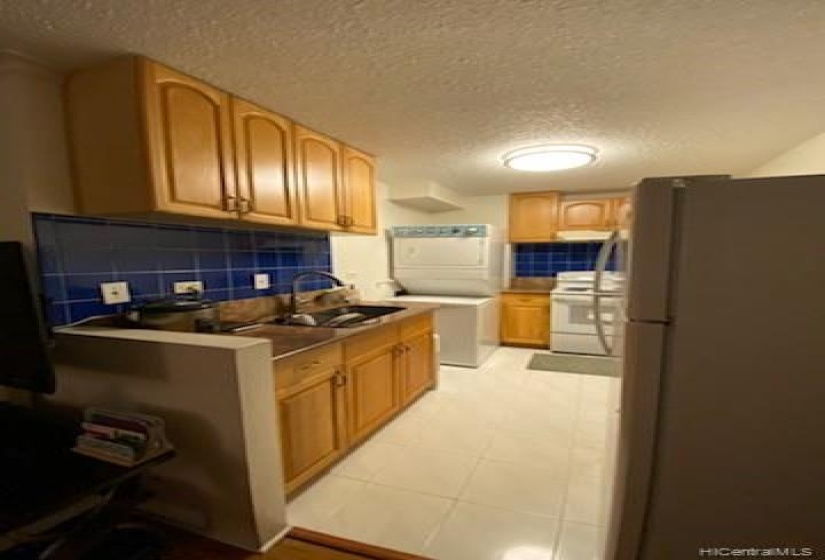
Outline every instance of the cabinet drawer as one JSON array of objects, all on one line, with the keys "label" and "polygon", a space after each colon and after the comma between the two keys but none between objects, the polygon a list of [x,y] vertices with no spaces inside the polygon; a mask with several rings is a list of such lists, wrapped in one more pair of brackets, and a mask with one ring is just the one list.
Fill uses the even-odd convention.
[{"label": "cabinet drawer", "polygon": [[276,389],[284,389],[298,384],[317,375],[341,366],[343,361],[341,344],[332,344],[315,350],[304,352],[296,356],[277,361],[273,366],[275,385]]},{"label": "cabinet drawer", "polygon": [[502,295],[502,302],[504,305],[519,304],[525,305],[548,306],[550,305],[550,294],[528,294],[506,293]]},{"label": "cabinet drawer", "polygon": [[427,313],[406,320],[400,323],[399,328],[399,332],[400,338],[405,339],[418,333],[433,329],[433,317],[431,313]]},{"label": "cabinet drawer", "polygon": [[353,359],[358,357],[375,351],[398,342],[398,331],[396,325],[388,325],[360,335],[347,339],[344,343],[344,353],[346,361],[349,362]]}]

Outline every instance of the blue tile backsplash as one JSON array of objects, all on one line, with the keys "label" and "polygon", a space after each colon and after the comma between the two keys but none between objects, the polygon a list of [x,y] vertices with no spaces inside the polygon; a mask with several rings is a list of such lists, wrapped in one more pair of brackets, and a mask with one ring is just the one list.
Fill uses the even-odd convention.
[{"label": "blue tile backsplash", "polygon": [[[294,274],[308,270],[331,271],[329,239],[327,233],[242,230],[193,226],[178,226],[105,219],[43,214],[33,214],[44,293],[49,301],[50,316],[54,325],[68,324],[95,315],[120,313],[136,303],[171,295],[173,282],[197,280],[204,282],[204,297],[218,301],[241,299],[289,292],[291,279]],[[98,284],[112,281],[128,281],[133,304],[103,305]],[[269,273],[272,287],[265,290],[253,289],[253,275],[257,273]],[[300,285],[303,290],[321,289],[330,286],[329,280],[310,279]]]},{"label": "blue tile backsplash", "polygon": [[[545,277],[556,276],[557,272],[593,270],[602,244],[601,242],[580,242],[558,243],[533,243],[515,244],[513,249],[514,273],[515,277]],[[611,260],[606,267],[610,270],[614,270],[614,264]]]}]

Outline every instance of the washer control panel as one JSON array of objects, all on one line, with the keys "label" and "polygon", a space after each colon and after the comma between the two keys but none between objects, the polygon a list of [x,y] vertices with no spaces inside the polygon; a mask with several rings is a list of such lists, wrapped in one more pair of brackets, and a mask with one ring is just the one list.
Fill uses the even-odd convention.
[{"label": "washer control panel", "polygon": [[482,224],[460,224],[456,225],[412,226],[397,226],[392,228],[392,233],[393,237],[488,237],[489,233],[489,226]]}]

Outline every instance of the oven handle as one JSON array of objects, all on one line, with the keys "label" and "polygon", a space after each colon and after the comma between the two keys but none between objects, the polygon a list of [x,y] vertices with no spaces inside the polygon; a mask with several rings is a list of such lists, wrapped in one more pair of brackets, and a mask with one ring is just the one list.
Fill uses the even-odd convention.
[{"label": "oven handle", "polygon": [[602,289],[602,279],[606,269],[607,263],[612,252],[619,240],[620,232],[617,230],[612,232],[602,246],[597,259],[594,271],[594,292],[592,296],[596,331],[601,345],[608,356],[612,355],[612,348],[608,341],[605,330],[605,326],[601,318],[601,312],[602,310],[601,301],[604,296],[601,295]]}]

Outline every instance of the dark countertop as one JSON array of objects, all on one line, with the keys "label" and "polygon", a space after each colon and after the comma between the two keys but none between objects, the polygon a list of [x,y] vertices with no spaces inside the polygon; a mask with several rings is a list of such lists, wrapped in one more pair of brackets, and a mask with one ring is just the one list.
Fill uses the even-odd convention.
[{"label": "dark countertop", "polygon": [[502,290],[502,293],[523,294],[549,294],[555,286],[555,278],[551,277],[514,277],[509,279],[509,287]]},{"label": "dark countertop", "polygon": [[551,293],[551,289],[543,288],[506,288],[501,290],[501,293],[510,294],[543,294],[548,295]]},{"label": "dark countertop", "polygon": [[405,302],[401,304],[394,302],[373,302],[361,301],[358,305],[397,306],[406,310],[373,319],[363,326],[347,328],[314,327],[283,325],[265,324],[258,328],[247,330],[233,335],[255,338],[264,338],[270,340],[272,348],[273,361],[297,354],[301,352],[339,341],[378,328],[436,310],[440,306],[436,304]]}]

